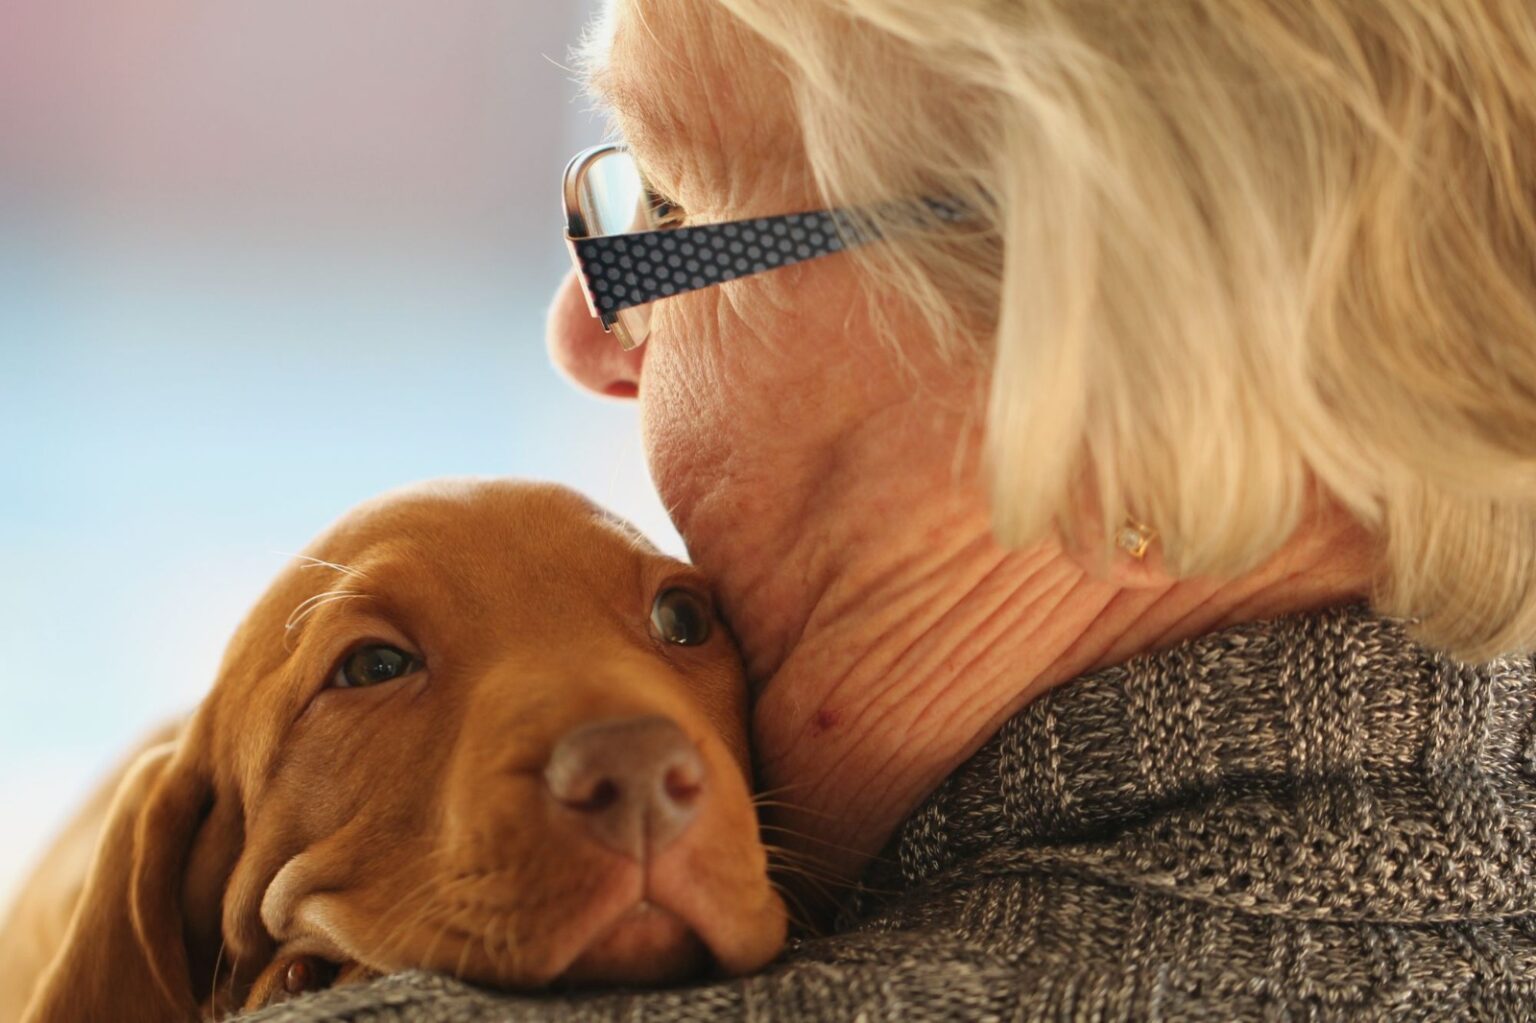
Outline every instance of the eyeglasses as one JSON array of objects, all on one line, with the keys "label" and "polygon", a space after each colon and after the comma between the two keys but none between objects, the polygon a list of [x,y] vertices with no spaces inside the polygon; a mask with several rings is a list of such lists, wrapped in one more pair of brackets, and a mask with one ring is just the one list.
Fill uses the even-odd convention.
[{"label": "eyeglasses", "polygon": [[564,174],[564,206],[567,223],[566,236],[590,311],[627,351],[644,343],[649,333],[650,302],[841,251],[854,234],[846,218],[831,210],[696,226],[681,227],[682,212],[652,191],[624,145],[608,144],[586,149],[571,160]]},{"label": "eyeglasses", "polygon": [[[682,212],[652,190],[624,145],[608,144],[586,149],[571,160],[564,173],[563,191],[567,241],[590,311],[626,350],[640,346],[648,337],[651,302],[839,252],[879,237],[857,217],[841,210],[822,210],[696,226],[681,226]],[[967,216],[959,203],[923,200],[930,213],[947,222]]]}]

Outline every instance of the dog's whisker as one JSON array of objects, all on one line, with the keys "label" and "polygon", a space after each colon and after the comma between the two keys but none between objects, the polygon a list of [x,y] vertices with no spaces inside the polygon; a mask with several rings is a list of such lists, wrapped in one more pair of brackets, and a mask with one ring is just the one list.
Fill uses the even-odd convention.
[{"label": "dog's whisker", "polygon": [[860,880],[848,880],[834,873],[817,859],[799,854],[794,850],[768,845],[770,860],[770,869],[811,878],[817,878],[837,888],[862,890],[877,894],[896,894],[895,890],[872,886]]},{"label": "dog's whisker", "polygon": [[[430,924],[432,920],[439,912],[437,894],[433,894],[417,905],[411,913],[404,917],[396,927],[392,929],[389,940],[392,945],[403,951],[409,947],[412,935]],[[430,950],[423,962],[430,958]]]},{"label": "dog's whisker", "polygon": [[799,877],[841,890],[858,890],[878,894],[896,894],[895,890],[871,886],[858,880],[847,880],[833,873],[811,854],[766,843],[765,848],[769,855],[770,872]]},{"label": "dog's whisker", "polygon": [[434,900],[429,898],[423,905],[412,906],[421,893],[439,883],[435,871],[429,868],[427,877],[381,916],[378,929],[388,926],[391,917],[401,914],[400,922],[390,928],[386,936],[376,944],[382,954],[387,955],[396,944],[397,937],[402,948],[409,933],[431,909]]},{"label": "dog's whisker", "polygon": [[[235,979],[240,972],[240,958],[236,957],[231,959],[228,966],[224,966],[224,952],[229,951],[229,942],[221,927],[218,939],[218,952],[214,956],[214,976],[209,983],[207,1004],[210,1014],[209,1021],[216,1020],[241,1007],[235,997]],[[218,994],[220,972],[224,973],[224,996],[226,1000],[221,1006]]]},{"label": "dog's whisker", "polygon": [[[409,932],[434,913],[443,898],[455,889],[473,882],[474,878],[450,880],[444,884],[434,864],[441,859],[435,852],[428,860],[427,878],[413,888],[405,897],[397,901],[395,908],[387,912],[381,920],[381,926],[396,912],[408,914],[390,932],[384,943],[386,947],[400,937],[402,946],[408,938]],[[437,888],[414,909],[412,905],[422,893]]]},{"label": "dog's whisker", "polygon": [[365,595],[359,591],[345,590],[330,590],[312,596],[301,602],[293,611],[285,622],[284,627],[285,631],[292,631],[306,618],[318,608],[336,600],[341,600]]},{"label": "dog's whisker", "polygon": [[814,810],[802,804],[792,802],[782,799],[774,798],[778,793],[765,793],[757,795],[752,798],[753,805],[759,807],[768,806],[788,809],[808,813],[826,814],[825,812]]},{"label": "dog's whisker", "polygon": [[[813,842],[828,849],[864,858],[873,863],[890,864],[895,863],[890,857],[880,854],[852,848],[787,826],[777,824],[759,823],[760,830],[775,832],[788,837]],[[802,851],[802,855],[812,855],[807,851]]]},{"label": "dog's whisker", "polygon": [[753,797],[754,802],[762,798],[772,797],[795,789],[800,789],[808,787],[809,782],[799,782],[797,783],[790,783],[754,792]]},{"label": "dog's whisker", "polygon": [[[461,944],[461,948],[456,960],[453,975],[456,979],[462,980],[465,967],[465,961],[472,949],[473,943],[468,940],[464,940]],[[446,920],[444,925],[445,929],[450,925]]]},{"label": "dog's whisker", "polygon": [[231,998],[232,1006],[238,1007],[249,992],[249,985],[244,995],[241,995],[239,1000],[235,1000],[238,990],[236,983],[237,978],[241,976],[242,963],[238,953],[232,957],[228,969],[228,981]]},{"label": "dog's whisker", "polygon": [[780,809],[797,814],[802,814],[822,820],[831,820],[835,819],[834,815],[820,811],[813,810],[794,804],[777,801],[755,802],[753,808],[759,811],[766,809]]},{"label": "dog's whisker", "polygon": [[[434,962],[438,947],[454,923],[455,910],[451,900],[456,892],[473,886],[479,879],[473,876],[453,879],[439,885],[417,914],[404,924],[404,933],[400,935],[402,948],[410,932],[420,926],[430,924],[434,916],[441,921],[437,931],[420,958],[421,964],[430,968]],[[472,943],[465,941],[456,966],[455,977],[462,975],[464,953],[470,949]],[[438,878],[434,877],[427,885],[437,884]]]},{"label": "dog's whisker", "polygon": [[516,940],[517,914],[507,914],[505,929],[507,946],[511,968],[515,973],[521,971],[523,967],[522,954],[522,943]]},{"label": "dog's whisker", "polygon": [[408,939],[425,915],[419,906],[416,911],[403,919],[398,925],[391,929],[386,938],[376,944],[378,958],[386,963],[396,960],[396,953],[406,952]]},{"label": "dog's whisker", "polygon": [[820,930],[805,915],[805,906],[801,903],[799,895],[786,886],[770,879],[769,883],[773,890],[778,893],[785,904],[786,915],[793,926],[802,932],[810,934],[819,934]]},{"label": "dog's whisker", "polygon": [[[830,871],[832,867],[823,854],[814,850],[776,843],[767,840],[768,836],[764,836],[764,845],[766,849],[775,850],[787,857],[792,857],[798,861],[810,863]],[[788,838],[797,839],[810,837],[788,832]],[[776,827],[774,831],[782,831]],[[823,843],[829,845],[832,843]]]},{"label": "dog's whisker", "polygon": [[787,901],[789,897],[787,893],[781,893],[781,898],[786,900],[785,916],[789,934],[793,935],[814,936],[814,928],[796,912],[788,907]]},{"label": "dog's whisker", "polygon": [[814,870],[803,865],[783,860],[774,861],[770,858],[769,872],[785,876],[793,876],[819,882],[823,885],[844,888],[856,887],[852,882],[848,882]]},{"label": "dog's whisker", "polygon": [[[806,908],[811,902],[829,908],[842,904],[843,896],[830,890],[814,878],[806,878],[793,875],[784,875],[784,884],[788,887],[799,891],[802,897],[801,906]],[[804,915],[812,916],[807,908]]]},{"label": "dog's whisker", "polygon": [[[443,925],[444,933],[451,927],[464,932],[464,928],[457,926],[454,921],[457,911],[450,900],[450,896],[456,897],[458,891],[472,887],[477,878],[469,877],[455,879],[445,886],[439,894],[439,898],[446,910]],[[474,942],[466,936],[461,942],[460,952],[456,958],[453,976],[462,981],[467,959],[472,955]]]},{"label": "dog's whisker", "polygon": [[408,915],[421,909],[423,904],[418,901],[418,896],[425,890],[431,887],[436,881],[436,877],[428,876],[402,897],[396,900],[393,906],[386,910],[380,918],[380,925],[389,922],[392,917]]},{"label": "dog's whisker", "polygon": [[783,809],[797,814],[801,814],[825,820],[834,819],[834,815],[824,811],[813,809],[804,805],[780,800],[766,799],[753,799],[753,806],[758,809],[769,808]]},{"label": "dog's whisker", "polygon": [[[445,933],[445,928],[440,928],[430,942],[426,944],[419,961],[422,965],[429,968],[434,962],[434,956],[437,945]],[[424,910],[419,919],[412,927],[423,927],[430,926],[433,917],[436,912],[435,906],[429,904]]]},{"label": "dog's whisker", "polygon": [[434,962],[437,949],[442,940],[446,937],[450,924],[449,916],[445,913],[441,915],[441,920],[437,932],[427,947],[423,962],[430,964]]},{"label": "dog's whisker", "polygon": [[769,866],[770,873],[777,873],[784,876],[793,876],[815,881],[829,888],[849,889],[857,887],[855,883],[844,880],[825,873],[816,871],[803,865],[782,860]]},{"label": "dog's whisker", "polygon": [[511,945],[511,965],[520,972],[524,969],[524,949],[527,949],[527,943],[518,940],[518,919],[513,915],[510,920],[511,925],[507,932]]},{"label": "dog's whisker", "polygon": [[482,927],[481,944],[486,958],[487,968],[493,969],[497,961],[497,954],[491,943],[494,929],[494,915],[488,915]]},{"label": "dog's whisker", "polygon": [[501,923],[501,940],[505,943],[501,946],[505,949],[505,961],[498,965],[497,969],[499,975],[506,975],[509,969],[515,973],[519,966],[517,946],[513,939],[512,924],[512,918],[515,914],[505,914]]},{"label": "dog's whisker", "polygon": [[[218,997],[220,969],[227,946],[227,941],[223,936],[221,927],[220,944],[216,954],[209,985],[210,995],[209,1004],[210,1020],[217,1018],[219,1013],[218,1006]],[[231,993],[233,989],[233,975],[229,981]]]},{"label": "dog's whisker", "polygon": [[777,857],[786,861],[819,868],[830,875],[831,871],[830,866],[814,853],[807,850],[801,850],[765,842],[764,849],[772,857]]},{"label": "dog's whisker", "polygon": [[298,553],[273,552],[280,556],[294,559],[307,563],[297,567],[301,568],[312,568],[321,567],[330,569],[352,578],[367,579],[367,574],[357,568]]},{"label": "dog's whisker", "polygon": [[785,878],[799,879],[816,888],[818,894],[831,901],[836,901],[836,894],[863,893],[880,896],[892,896],[902,894],[896,889],[855,881],[851,882],[833,878],[827,878],[796,869],[793,865],[780,864],[770,868],[770,875],[776,874]]},{"label": "dog's whisker", "polygon": [[322,607],[337,601],[368,596],[355,591],[330,591],[310,598],[299,605],[284,624],[284,649],[292,653],[292,642],[295,631],[312,613]]}]

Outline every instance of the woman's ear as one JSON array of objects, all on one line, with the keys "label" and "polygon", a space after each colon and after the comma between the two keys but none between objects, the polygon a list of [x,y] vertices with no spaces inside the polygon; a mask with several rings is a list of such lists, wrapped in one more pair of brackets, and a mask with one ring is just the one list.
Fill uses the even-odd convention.
[{"label": "woman's ear", "polygon": [[[207,930],[207,922],[187,919],[181,890],[193,844],[225,855],[225,843],[196,841],[212,801],[212,784],[190,735],[182,740],[146,750],[124,777],[111,806],[84,889],[59,953],[40,981],[24,1017],[25,1023],[79,1023],[108,1019],[125,1023],[160,1023],[199,1019],[202,992],[194,985],[190,969],[188,939]],[[217,872],[202,866],[200,874]]]}]

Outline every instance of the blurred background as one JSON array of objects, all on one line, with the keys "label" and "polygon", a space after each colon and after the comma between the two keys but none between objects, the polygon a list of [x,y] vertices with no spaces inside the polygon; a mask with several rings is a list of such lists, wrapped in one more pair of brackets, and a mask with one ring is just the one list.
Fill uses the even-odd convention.
[{"label": "blurred background", "polygon": [[671,553],[682,551],[645,475],[634,410],[581,396],[548,365],[542,342],[544,304],[566,267],[557,179],[569,154],[602,138],[605,126],[562,65],[598,0],[461,0],[444,6],[405,0],[277,0],[227,5],[185,0],[0,3],[0,888],[1,903],[90,787],[151,726],[193,706],[210,684],[225,640],[286,557],[356,501],[406,482],[452,474],[510,474],[564,481],[632,519]]}]

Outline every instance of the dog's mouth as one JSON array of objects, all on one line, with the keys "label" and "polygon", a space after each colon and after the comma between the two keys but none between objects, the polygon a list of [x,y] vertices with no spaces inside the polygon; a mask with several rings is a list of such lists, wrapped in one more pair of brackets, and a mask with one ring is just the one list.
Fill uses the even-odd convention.
[{"label": "dog's mouth", "polygon": [[[504,848],[516,869],[483,866],[484,861],[439,859],[425,885],[411,880],[424,860],[432,862],[435,837],[415,856],[406,847],[389,850],[386,870],[371,870],[365,884],[338,884],[360,873],[354,843],[336,841],[304,852],[283,866],[266,891],[260,912],[268,933],[304,952],[359,963],[380,974],[408,968],[442,970],[474,982],[513,990],[556,984],[670,985],[707,973],[738,977],[758,970],[773,959],[785,941],[786,909],[768,879],[767,860],[744,784],[737,793],[721,786],[703,796],[687,829],[660,848],[646,843],[637,854],[603,830],[597,796],[574,807],[555,804],[543,821],[531,813],[532,825],[495,818],[458,844],[483,858],[487,848]],[[539,788],[533,808],[552,805]]]},{"label": "dog's mouth", "polygon": [[[381,974],[410,967],[449,971],[470,980],[508,988],[540,987],[551,983],[574,986],[675,984],[709,973],[735,976],[753,972],[772,960],[784,941],[784,907],[765,880],[755,885],[725,885],[710,867],[720,860],[679,848],[649,864],[607,862],[603,880],[586,899],[573,901],[560,919],[546,919],[522,949],[498,938],[517,917],[472,898],[455,906],[432,899],[421,908],[370,909],[341,891],[311,892],[295,901],[290,925],[277,932],[292,950],[341,962],[357,962]],[[288,919],[285,905],[271,898],[272,920]],[[399,927],[394,920],[418,920],[422,926]],[[382,932],[374,923],[381,918],[390,924]]]},{"label": "dog's mouth", "polygon": [[565,934],[550,944],[565,949],[570,962],[556,973],[560,981],[573,984],[674,984],[710,971],[737,976],[758,969],[775,955],[783,940],[783,907],[767,886],[763,887],[761,904],[748,892],[737,889],[723,899],[721,886],[711,882],[709,868],[694,849],[677,849],[649,864],[630,864],[614,873],[615,885],[571,922]]},{"label": "dog's mouth", "polygon": [[702,973],[714,959],[709,947],[691,926],[673,912],[643,898],[621,913],[606,930],[600,931],[560,976],[561,981],[577,985],[606,984],[629,985],[677,983]]}]

